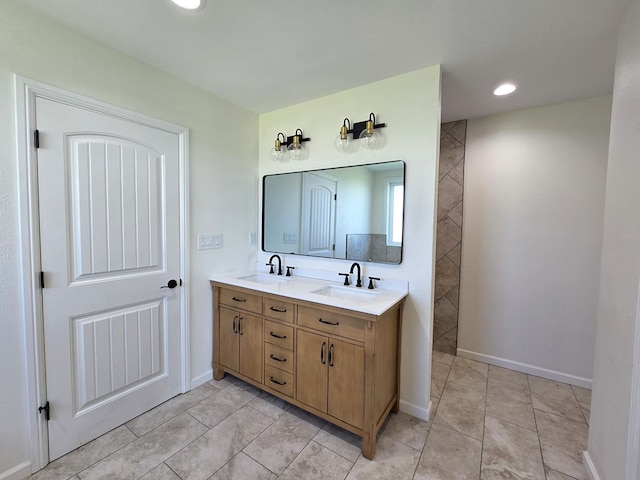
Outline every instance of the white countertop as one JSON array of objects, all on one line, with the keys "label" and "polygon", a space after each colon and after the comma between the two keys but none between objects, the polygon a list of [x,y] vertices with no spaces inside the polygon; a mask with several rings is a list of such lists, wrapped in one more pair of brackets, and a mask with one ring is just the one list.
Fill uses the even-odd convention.
[{"label": "white countertop", "polygon": [[[384,288],[367,289],[367,283],[363,280],[364,286],[359,288],[353,285],[345,286],[340,282],[335,282],[321,279],[298,276],[285,277],[273,274],[250,272],[240,272],[242,273],[212,275],[209,280],[254,290],[261,292],[327,305],[374,315],[381,315],[402,299],[408,295],[408,283],[401,281],[387,281],[377,282]],[[322,294],[323,290],[329,294]]]}]

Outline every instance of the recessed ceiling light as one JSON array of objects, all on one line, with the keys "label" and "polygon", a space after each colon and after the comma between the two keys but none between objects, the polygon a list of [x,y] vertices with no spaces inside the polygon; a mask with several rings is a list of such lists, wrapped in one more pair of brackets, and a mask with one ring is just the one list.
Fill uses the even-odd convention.
[{"label": "recessed ceiling light", "polygon": [[504,83],[493,90],[493,94],[497,96],[501,96],[506,95],[513,93],[516,89],[517,88],[514,84],[510,83]]},{"label": "recessed ceiling light", "polygon": [[205,4],[205,0],[170,0],[175,4],[185,9],[190,10],[200,10],[204,8]]}]

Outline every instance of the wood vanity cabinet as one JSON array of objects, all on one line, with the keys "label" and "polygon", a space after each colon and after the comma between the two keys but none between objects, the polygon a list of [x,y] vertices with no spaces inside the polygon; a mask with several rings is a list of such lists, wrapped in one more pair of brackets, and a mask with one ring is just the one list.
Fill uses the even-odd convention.
[{"label": "wood vanity cabinet", "polygon": [[296,350],[297,366],[296,400],[358,428],[363,427],[364,384],[364,347],[307,331],[298,329]]},{"label": "wood vanity cabinet", "polygon": [[262,382],[263,376],[262,354],[263,344],[263,330],[262,319],[252,313],[261,313],[261,298],[254,295],[224,290],[218,314],[219,326],[217,333],[219,337],[219,361],[230,369],[258,382]]},{"label": "wood vanity cabinet", "polygon": [[399,392],[400,338],[403,299],[399,301],[383,314],[378,316],[306,301],[292,299],[223,283],[212,281],[214,296],[214,378],[221,379],[225,373],[230,373],[301,408],[362,437],[363,455],[371,460],[375,454],[377,433],[391,411],[398,412]]}]

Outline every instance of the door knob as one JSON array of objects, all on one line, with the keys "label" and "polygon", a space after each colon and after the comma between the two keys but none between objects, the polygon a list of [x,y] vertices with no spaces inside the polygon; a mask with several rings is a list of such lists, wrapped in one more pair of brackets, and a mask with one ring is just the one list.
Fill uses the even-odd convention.
[{"label": "door knob", "polygon": [[168,281],[167,285],[160,287],[163,288],[167,288],[172,289],[178,286],[178,282],[174,279],[172,279]]}]

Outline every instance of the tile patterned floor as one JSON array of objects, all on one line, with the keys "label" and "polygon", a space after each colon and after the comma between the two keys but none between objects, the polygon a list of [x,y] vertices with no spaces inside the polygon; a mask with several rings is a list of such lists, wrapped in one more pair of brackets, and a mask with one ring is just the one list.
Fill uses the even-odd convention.
[{"label": "tile patterned floor", "polygon": [[432,399],[436,412],[432,422],[427,423],[404,414],[391,415],[379,436],[376,457],[372,462],[361,456],[359,438],[230,376],[220,381],[212,381],[165,403],[59,459],[31,477],[35,480],[141,479],[146,480],[307,480],[324,479],[371,480],[375,479],[460,480],[526,479],[531,480],[588,480],[580,454],[586,447],[590,399],[588,390],[434,351],[432,385]]}]

